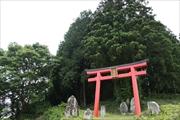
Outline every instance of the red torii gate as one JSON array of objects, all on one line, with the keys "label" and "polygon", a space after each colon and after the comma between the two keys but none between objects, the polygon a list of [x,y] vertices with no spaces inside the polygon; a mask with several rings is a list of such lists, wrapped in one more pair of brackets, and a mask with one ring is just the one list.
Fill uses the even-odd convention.
[{"label": "red torii gate", "polygon": [[[88,82],[92,82],[96,81],[96,88],[95,97],[94,112],[94,116],[97,117],[98,117],[99,104],[100,96],[100,88],[101,80],[109,80],[119,78],[131,77],[132,79],[133,92],[134,96],[135,106],[136,115],[138,116],[142,113],[141,112],[139,97],[138,88],[136,78],[136,76],[144,75],[146,74],[146,70],[137,71],[136,69],[139,68],[146,67],[148,59],[147,59],[140,61],[127,64],[126,64],[115,66],[108,67],[96,69],[87,69],[85,70],[89,76],[94,75],[92,76],[96,75],[96,77],[90,78],[88,78]],[[126,73],[119,74],[118,72],[124,70],[130,70],[130,72]],[[111,75],[107,76],[103,76],[101,75],[105,73],[111,73]]]}]

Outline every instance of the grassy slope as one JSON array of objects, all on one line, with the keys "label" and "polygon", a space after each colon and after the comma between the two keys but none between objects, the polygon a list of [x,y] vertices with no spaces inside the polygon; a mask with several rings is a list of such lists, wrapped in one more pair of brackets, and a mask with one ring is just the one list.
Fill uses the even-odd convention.
[{"label": "grassy slope", "polygon": [[[93,117],[94,120],[99,120],[97,119],[104,120],[110,120],[108,119],[117,120],[133,120],[135,115],[133,115],[129,113],[126,115],[122,115],[120,114],[119,105],[115,100],[108,100],[106,101],[102,101],[100,102],[100,106],[103,105],[107,106],[106,107],[106,114],[104,118],[100,116],[100,109],[99,112],[99,117],[97,118]],[[92,103],[91,105],[85,106],[87,107],[82,109],[85,111],[86,108],[89,108],[92,110],[93,113],[93,107],[94,107]]]},{"label": "grassy slope", "polygon": [[[179,115],[180,109],[179,111],[180,103],[180,96],[178,95],[169,96],[165,95],[161,95],[154,97],[152,96],[141,101],[141,103],[142,113],[147,110],[147,102],[150,101],[155,101],[160,105],[161,113],[160,115],[156,116],[150,115],[145,117],[143,116],[138,117],[135,115],[131,115],[133,114],[129,113],[126,115],[121,115],[119,109],[119,104],[113,100],[101,101],[100,105],[105,105],[106,107],[106,117],[104,118],[100,117],[100,110],[99,113],[99,117],[97,118],[93,117],[93,120],[127,120],[144,119],[150,119],[154,120],[155,118],[161,120],[168,119],[173,117]],[[81,108],[79,118],[68,118],[71,119],[83,119],[83,115],[86,108],[89,108],[93,111],[93,104],[91,104],[85,107],[85,108]],[[66,120],[64,117],[62,120]],[[175,118],[171,120],[176,120],[176,118]]]},{"label": "grassy slope", "polygon": [[[141,107],[142,113],[147,110],[147,101],[156,101],[160,106],[161,111],[160,115],[155,116],[151,115],[151,114],[145,117],[143,116],[138,117],[129,113],[125,115],[121,115],[119,109],[118,110],[120,103],[118,103],[114,100],[101,101],[99,106],[104,105],[106,106],[106,114],[105,118],[100,117],[100,110],[99,113],[99,117],[97,118],[93,117],[93,120],[180,120],[180,95],[159,95],[157,96],[152,96],[143,100],[141,100]],[[88,105],[84,108],[80,108],[80,110],[79,117],[65,118],[61,118],[61,120],[83,120],[84,112],[87,108],[89,108],[93,111],[94,104],[93,103],[89,105]],[[63,114],[65,108],[60,108],[56,107],[58,108],[52,110],[58,114],[52,114],[51,112],[51,115],[55,115],[55,116],[59,114]],[[41,116],[33,120],[44,120],[43,115],[41,115]],[[57,120],[60,120],[60,118],[56,116]],[[60,112],[60,109],[62,109],[63,113]],[[53,120],[55,120],[54,118]]]}]

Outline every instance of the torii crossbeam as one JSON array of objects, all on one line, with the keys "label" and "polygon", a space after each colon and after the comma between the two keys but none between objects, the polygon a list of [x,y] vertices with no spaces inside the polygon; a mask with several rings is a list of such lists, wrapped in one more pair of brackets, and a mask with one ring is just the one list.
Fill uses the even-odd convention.
[{"label": "torii crossbeam", "polygon": [[[147,59],[140,61],[127,64],[126,64],[115,66],[108,67],[96,69],[87,69],[85,70],[89,76],[96,76],[92,78],[88,78],[88,82],[96,82],[95,100],[94,107],[94,116],[97,117],[98,117],[99,104],[100,96],[100,85],[102,80],[110,80],[114,79],[119,78],[131,77],[132,79],[133,92],[134,96],[135,106],[136,115],[138,116],[142,113],[141,112],[139,97],[138,88],[137,83],[136,76],[144,75],[146,74],[146,70],[139,69],[141,70],[139,71],[137,71],[138,68],[142,68],[147,66],[147,63],[148,59]],[[117,73],[120,71],[129,71],[131,72],[123,73]],[[104,76],[101,74],[106,74],[106,73],[110,73],[112,74],[108,76]]]}]

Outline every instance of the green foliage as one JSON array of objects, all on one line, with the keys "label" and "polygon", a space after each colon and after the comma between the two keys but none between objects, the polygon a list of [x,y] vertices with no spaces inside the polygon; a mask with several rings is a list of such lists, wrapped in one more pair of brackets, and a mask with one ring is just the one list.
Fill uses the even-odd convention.
[{"label": "green foliage", "polygon": [[130,100],[133,96],[133,94],[131,80],[129,79],[122,79],[114,81],[115,83],[114,88],[114,92],[116,93],[114,93],[116,97],[117,102],[122,103],[120,102],[125,102],[127,98],[128,99],[129,98]]},{"label": "green foliage", "polygon": [[[121,102],[116,101],[118,100],[113,99],[109,99],[105,101],[101,101],[100,104],[101,107],[103,104],[106,108],[106,112],[108,113],[119,114],[120,112],[119,107]],[[93,107],[92,110],[94,109]]]},{"label": "green foliage", "polygon": [[[69,29],[65,35],[64,36],[64,41],[60,43],[59,47],[57,51],[57,54],[54,60],[54,62],[52,66],[53,70],[51,73],[51,77],[53,88],[50,90],[52,90],[49,94],[49,100],[53,105],[57,105],[60,101],[64,101],[65,102],[71,94],[75,95],[79,102],[82,107],[86,104],[86,99],[85,101],[86,96],[85,91],[85,87],[87,83],[87,77],[84,70],[86,69],[87,65],[87,61],[85,61],[84,56],[82,52],[83,47],[81,43],[81,42],[83,38],[86,34],[86,30],[87,26],[91,20],[91,14],[92,14],[90,10],[86,11],[84,11],[80,13],[80,15],[71,25]],[[54,96],[51,94],[56,94],[55,98],[52,100],[50,96]]]},{"label": "green foliage", "polygon": [[24,111],[23,113],[26,119],[28,119],[32,120],[39,117],[40,116],[42,116],[48,109],[48,108],[52,107],[50,103],[47,101],[39,101],[35,102],[29,105],[29,106],[28,110]]},{"label": "green foliage", "polygon": [[162,113],[161,112],[160,117],[156,117],[159,119],[163,119],[162,118],[168,119],[179,120],[180,118],[180,104],[178,105],[166,104],[168,105],[162,105],[160,106]]},{"label": "green foliage", "polygon": [[63,103],[62,101],[62,103],[54,107],[49,108],[44,114],[43,117],[44,120],[59,120],[64,117],[65,107],[66,109],[66,103]]},{"label": "green foliage", "polygon": [[84,118],[84,114],[85,110],[83,110],[79,109],[79,115],[78,116],[64,117],[60,119],[63,120],[84,120],[83,116]]},{"label": "green foliage", "polygon": [[[86,102],[86,96],[88,99],[88,103],[93,102],[94,98],[93,94],[95,88],[93,83],[87,83],[87,76],[84,70],[87,69],[105,67],[138,61],[149,57],[149,61],[147,69],[147,76],[141,77],[138,80],[138,86],[140,98],[153,94],[168,93],[179,93],[180,91],[178,87],[180,84],[179,79],[180,75],[178,71],[180,70],[180,57],[179,55],[180,51],[179,42],[170,30],[160,22],[154,19],[153,9],[147,6],[148,1],[144,0],[137,1],[127,0],[122,1],[116,0],[112,1],[106,0],[102,0],[97,9],[93,14],[91,11],[85,11],[81,12],[79,17],[73,22],[64,37],[64,41],[60,43],[56,56],[55,56],[51,65],[52,70],[51,73],[51,88],[48,94],[48,99],[53,105],[57,105],[61,101],[65,102],[70,95],[74,94],[77,98],[81,106],[84,106]],[[118,101],[123,101],[127,98],[133,97],[132,87],[131,82],[126,82],[126,80],[119,80],[121,81],[106,82],[102,83],[102,87],[101,98],[102,100],[114,97],[116,97]]]},{"label": "green foliage", "polygon": [[0,120],[12,120],[9,118],[3,118]]},{"label": "green foliage", "polygon": [[141,116],[136,118],[136,120],[179,120],[180,118],[180,104],[178,105],[166,104],[168,105],[161,105],[160,107],[161,111],[159,115],[154,115],[150,112],[152,111],[148,111],[148,114],[145,116],[141,115]]},{"label": "green foliage", "polygon": [[[38,43],[31,45],[22,46],[16,43],[10,43],[7,52],[0,48],[0,112],[0,119],[12,112],[10,119],[34,119],[34,117],[40,116],[39,119],[59,119],[63,117],[64,107],[64,103],[59,105],[60,101],[66,101],[69,96],[75,95],[80,106],[86,106],[86,102],[91,104],[94,100],[95,83],[88,83],[85,69],[98,68],[134,62],[147,58],[149,58],[149,61],[147,69],[147,75],[138,78],[138,87],[140,99],[144,109],[146,109],[146,98],[151,97],[151,99],[159,97],[159,99],[165,98],[168,96],[170,98],[169,103],[175,100],[172,99],[179,97],[175,95],[173,97],[167,94],[180,94],[180,73],[180,41],[177,40],[175,35],[164,25],[160,22],[155,20],[152,12],[153,8],[147,7],[147,0],[125,0],[121,1],[117,0],[102,0],[94,14],[90,10],[81,12],[79,17],[73,22],[64,37],[64,41],[60,43],[55,57],[51,55],[47,47]],[[133,97],[132,84],[129,78],[112,81],[103,81],[101,84],[101,100],[105,100],[111,98],[116,98],[115,102],[111,101],[111,105],[107,106],[108,108],[114,105],[119,106],[119,104],[129,98]],[[160,115],[156,116],[149,114],[149,117],[140,116],[143,119],[164,119],[179,119],[179,109],[171,105],[162,106],[162,112]],[[49,109],[50,104],[45,100],[47,100],[53,105],[58,105],[57,106]],[[170,115],[165,112],[170,110],[170,108],[174,108]],[[6,98],[10,98],[11,104],[5,102]],[[118,111],[111,108],[109,112]],[[73,119],[82,119],[82,117],[72,118]],[[6,107],[11,109],[3,110]],[[162,105],[163,101],[160,101],[160,105]],[[81,116],[83,115],[83,111],[81,111]],[[49,107],[48,111],[45,110]]]},{"label": "green foliage", "polygon": [[[99,6],[93,15],[93,18],[90,23],[88,27],[89,32],[84,38],[82,42],[85,47],[84,51],[85,59],[89,60],[91,68],[98,68],[116,65],[133,62],[147,58],[149,58],[149,61],[147,71],[147,76],[140,80],[141,84],[139,87],[142,91],[144,95],[148,95],[152,93],[178,93],[178,86],[180,85],[178,77],[179,77],[179,46],[179,42],[171,31],[165,26],[160,22],[155,20],[152,13],[153,9],[147,6],[147,1],[144,0],[140,1],[132,1],[126,0],[122,1],[116,0],[113,1],[105,0],[100,2]],[[115,84],[118,82],[113,82],[115,83],[114,88],[116,96],[120,93],[119,97],[124,93],[129,97],[129,93],[122,92],[129,88],[121,87],[121,84]]]},{"label": "green foliage", "polygon": [[[0,57],[0,68],[1,66],[0,72],[1,88],[3,88],[2,93],[4,93],[5,94],[0,94],[3,101],[7,98],[9,98],[10,102],[9,106],[10,108],[9,113],[14,113],[9,116],[13,119],[24,119],[24,112],[28,111],[29,105],[34,103],[38,101],[43,101],[45,100],[45,96],[48,89],[49,76],[48,71],[48,64],[50,60],[51,56],[47,47],[48,46],[43,46],[38,43],[31,45],[26,45],[23,47],[19,45],[16,43],[11,43],[9,46],[7,51],[1,56]],[[9,112],[7,112],[2,112],[2,114],[5,114]]]}]

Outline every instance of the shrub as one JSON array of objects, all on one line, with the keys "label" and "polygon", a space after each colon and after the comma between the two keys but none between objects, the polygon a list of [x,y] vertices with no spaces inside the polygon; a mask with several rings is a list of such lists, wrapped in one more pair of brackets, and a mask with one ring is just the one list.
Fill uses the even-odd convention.
[{"label": "shrub", "polygon": [[60,120],[63,116],[64,118],[64,113],[66,105],[67,104],[63,102],[57,106],[49,108],[44,114],[43,119],[46,120]]}]

